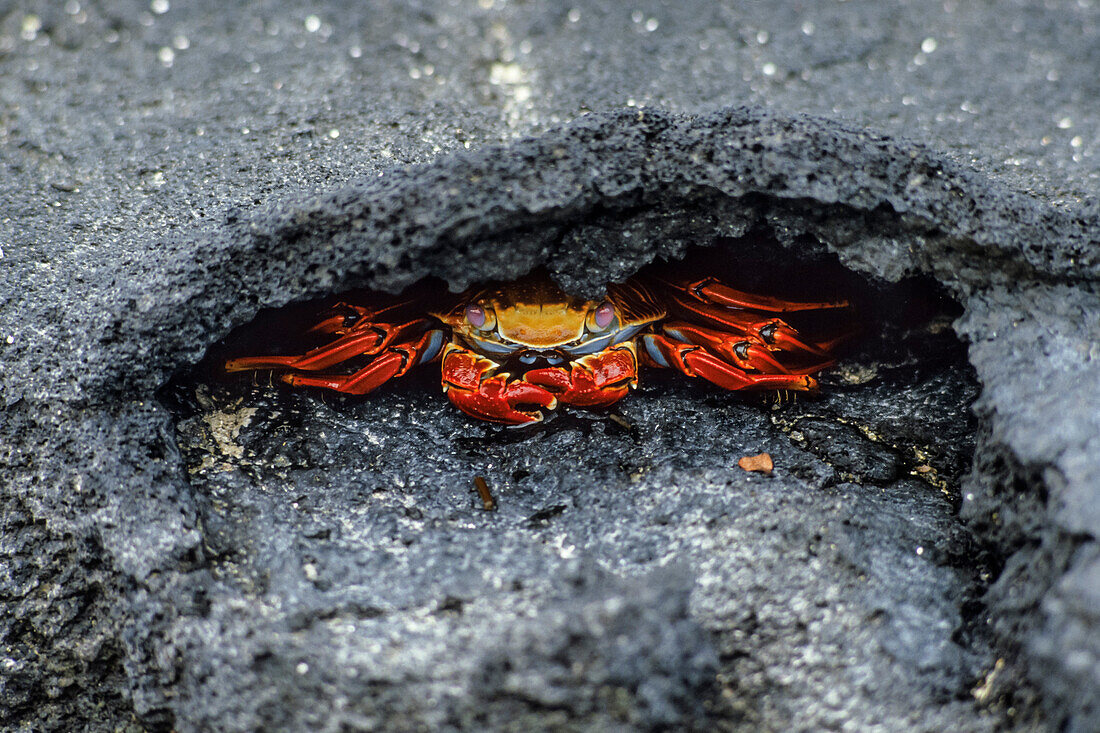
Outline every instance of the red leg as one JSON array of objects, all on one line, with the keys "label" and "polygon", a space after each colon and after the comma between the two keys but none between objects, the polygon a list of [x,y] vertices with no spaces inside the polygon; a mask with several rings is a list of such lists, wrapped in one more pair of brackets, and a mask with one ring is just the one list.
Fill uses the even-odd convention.
[{"label": "red leg", "polygon": [[376,353],[384,338],[381,333],[365,333],[346,336],[331,344],[310,351],[303,355],[291,356],[277,356],[247,357],[230,360],[225,365],[225,371],[230,372],[261,369],[275,369],[288,368],[306,370],[319,370],[327,368],[358,355],[368,355]]},{"label": "red leg", "polygon": [[[801,342],[794,339],[776,339],[774,344],[760,343],[764,340],[680,322],[669,322],[660,326],[663,333],[676,341],[703,346],[727,362],[746,370],[772,374],[812,373],[832,365],[834,361],[828,354],[828,349],[841,339],[814,345],[811,351],[800,347]],[[784,363],[786,357],[793,359],[795,364]],[[806,356],[814,357],[807,362]]]},{"label": "red leg", "polygon": [[286,356],[248,357],[228,361],[225,366],[227,372],[260,369],[291,369],[307,371],[323,370],[357,356],[370,356],[381,352],[395,342],[419,335],[431,322],[425,318],[399,324],[379,324],[367,322],[358,325],[349,333],[324,346],[312,350],[303,355]]},{"label": "red leg", "polygon": [[705,278],[700,280],[673,286],[686,292],[703,302],[729,307],[777,313],[786,313],[811,310],[834,309],[849,307],[848,301],[814,302],[802,302],[788,301],[768,296],[747,293],[730,287],[713,278]]},{"label": "red leg", "polygon": [[783,313],[841,309],[849,307],[848,301],[812,302],[798,302],[747,293],[734,289],[710,277],[681,283],[665,280],[659,280],[667,289],[667,295],[676,313],[691,322],[699,322],[722,331],[734,331],[763,346],[811,354],[824,360],[829,358],[828,347],[834,344],[817,344],[804,341],[798,335],[797,331],[778,318],[761,317],[768,313]]},{"label": "red leg", "polygon": [[303,386],[327,388],[349,394],[362,395],[370,392],[392,378],[402,376],[419,363],[430,360],[438,355],[444,334],[439,330],[433,330],[422,334],[416,342],[392,345],[363,368],[353,373],[345,375],[311,375],[287,374],[282,376],[283,381],[294,386]]},{"label": "red leg", "polygon": [[[416,364],[437,358],[447,337],[444,330],[431,327],[434,321],[422,318],[396,324],[382,323],[360,319],[359,315],[371,313],[366,309],[341,303],[337,310],[310,330],[314,333],[326,333],[339,335],[334,341],[301,355],[246,357],[228,361],[224,368],[229,372],[263,369],[290,370],[294,373],[281,374],[282,380],[292,385],[325,388],[357,395],[366,394],[390,379],[404,374]],[[359,357],[374,357],[367,365],[351,373],[320,373]],[[353,314],[357,319],[348,325],[347,320]]]},{"label": "red leg", "polygon": [[500,365],[493,361],[452,343],[448,345],[443,360],[442,378],[444,390],[453,404],[464,412],[479,419],[516,426],[534,423],[543,420],[542,410],[553,410],[557,405],[557,398],[544,387],[519,379],[511,379],[508,373],[496,373]]},{"label": "red leg", "polygon": [[804,352],[827,359],[830,355],[820,348],[800,339],[796,330],[778,318],[759,319],[760,314],[712,305],[673,294],[672,299],[682,313],[693,320],[699,320],[720,330],[734,331],[761,345],[772,346],[789,351]]},{"label": "red leg", "polygon": [[405,322],[402,316],[421,303],[416,298],[372,309],[344,302],[338,302],[324,313],[326,317],[308,330],[307,334],[330,334],[341,336],[384,322]]},{"label": "red leg", "polygon": [[646,334],[640,338],[651,360],[655,365],[677,369],[688,376],[701,377],[728,390],[784,389],[807,391],[816,388],[816,381],[809,374],[770,374],[750,373],[739,367],[724,361],[700,346],[676,341],[666,336],[657,334]]},{"label": "red leg", "polygon": [[767,347],[742,334],[734,334],[681,322],[674,321],[661,324],[661,331],[675,341],[703,346],[709,351],[719,356],[724,360],[742,369],[759,371],[765,373],[788,374],[792,371],[780,363]]},{"label": "red leg", "polygon": [[369,365],[349,375],[315,376],[292,374],[283,374],[280,379],[293,386],[299,386],[325,388],[356,395],[366,394],[402,372],[410,357],[406,349],[398,347],[372,360]]},{"label": "red leg", "polygon": [[326,312],[326,317],[308,330],[306,334],[330,334],[342,336],[351,331],[356,325],[366,321],[377,320],[377,313],[367,308],[343,302],[339,302]]}]

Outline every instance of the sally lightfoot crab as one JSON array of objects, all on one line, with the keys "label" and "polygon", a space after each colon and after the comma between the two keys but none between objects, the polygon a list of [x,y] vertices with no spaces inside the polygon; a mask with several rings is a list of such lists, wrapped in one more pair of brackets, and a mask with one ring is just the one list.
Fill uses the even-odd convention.
[{"label": "sally lightfoot crab", "polygon": [[226,371],[273,370],[288,384],[362,395],[426,362],[442,361],[442,386],[453,405],[479,419],[516,426],[537,422],[561,403],[587,409],[609,407],[638,385],[640,366],[670,368],[730,390],[814,390],[818,384],[812,375],[833,362],[829,352],[839,339],[815,340],[803,336],[779,316],[789,313],[846,309],[847,302],[795,302],[739,291],[712,277],[678,279],[642,274],[607,288],[606,300],[594,301],[568,296],[546,274],[535,274],[513,282],[474,288],[458,294],[425,290],[386,303],[339,302],[306,333],[323,343],[299,355],[241,357],[226,362]]}]

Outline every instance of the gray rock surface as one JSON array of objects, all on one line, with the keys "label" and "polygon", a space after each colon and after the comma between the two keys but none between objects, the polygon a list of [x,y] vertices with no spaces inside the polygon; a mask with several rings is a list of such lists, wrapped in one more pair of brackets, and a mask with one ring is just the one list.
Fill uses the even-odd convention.
[{"label": "gray rock surface", "polygon": [[[896,4],[547,4],[422,2],[358,7],[272,3],[240,8],[157,2],[29,3],[0,10],[0,202],[0,465],[3,471],[1,725],[15,730],[176,730],[501,728],[1094,729],[1100,726],[1100,500],[1100,205],[1096,200],[1100,12],[1092,2]],[[451,410],[428,376],[357,402],[213,378],[204,354],[262,310],[367,285],[393,291],[431,274],[456,287],[545,265],[569,288],[583,293],[700,244],[725,258],[783,267],[847,267],[874,303],[873,331],[826,382],[821,399],[770,408],[675,379],[654,378],[621,406],[622,422],[566,414],[535,433],[497,432]],[[945,325],[960,312],[944,302],[915,319],[886,304],[935,284],[961,306],[960,348]],[[771,477],[740,471],[737,458],[767,450],[777,462]],[[488,477],[501,507],[485,513],[469,489],[474,474]]]}]

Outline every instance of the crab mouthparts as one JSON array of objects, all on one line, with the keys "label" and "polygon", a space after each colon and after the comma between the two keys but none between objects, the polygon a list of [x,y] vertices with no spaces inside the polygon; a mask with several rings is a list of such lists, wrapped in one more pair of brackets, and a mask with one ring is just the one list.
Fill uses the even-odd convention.
[{"label": "crab mouthparts", "polygon": [[548,367],[558,367],[569,362],[569,357],[561,351],[554,349],[547,350],[523,349],[512,356],[510,360],[518,367],[517,371],[521,372]]}]

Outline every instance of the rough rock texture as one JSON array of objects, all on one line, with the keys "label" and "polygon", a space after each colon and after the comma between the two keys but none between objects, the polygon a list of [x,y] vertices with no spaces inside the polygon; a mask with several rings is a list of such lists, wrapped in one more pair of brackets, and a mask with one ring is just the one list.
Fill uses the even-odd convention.
[{"label": "rough rock texture", "polygon": [[[903,5],[878,2],[656,5],[419,2],[357,8],[272,2],[237,9],[158,2],[34,3],[0,12],[0,162],[0,405],[2,475],[0,724],[11,729],[199,729],[644,728],[1069,729],[1100,728],[1100,444],[1100,207],[1096,199],[1100,13],[1093,3]],[[504,433],[467,421],[426,380],[356,403],[217,380],[197,364],[220,339],[264,309],[365,285],[393,290],[432,274],[456,287],[545,265],[570,289],[588,293],[657,259],[684,255],[689,245],[713,245],[729,262],[760,257],[849,269],[887,303],[909,275],[936,282],[964,308],[955,328],[970,345],[965,357],[943,326],[948,304],[910,322],[887,306],[817,401],[767,408],[676,380],[655,379],[622,406],[623,423],[566,415],[534,434]],[[476,474],[489,477],[501,509],[482,512],[468,486]],[[767,450],[776,460],[771,478],[740,471],[737,458]]]}]

